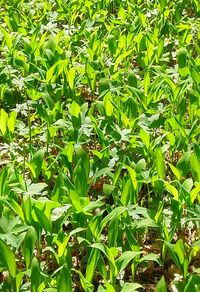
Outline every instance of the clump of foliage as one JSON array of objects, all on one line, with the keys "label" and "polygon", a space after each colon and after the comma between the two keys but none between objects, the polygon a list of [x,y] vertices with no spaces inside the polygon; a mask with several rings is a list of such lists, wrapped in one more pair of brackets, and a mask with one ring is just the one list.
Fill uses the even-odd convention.
[{"label": "clump of foliage", "polygon": [[0,0],[0,205],[0,291],[44,291],[48,292],[81,291],[116,292],[143,291],[200,291],[200,242],[199,238],[200,192],[200,41],[200,5],[198,0],[154,0],[150,1],[134,0],[88,0],[84,1],[50,0]]}]

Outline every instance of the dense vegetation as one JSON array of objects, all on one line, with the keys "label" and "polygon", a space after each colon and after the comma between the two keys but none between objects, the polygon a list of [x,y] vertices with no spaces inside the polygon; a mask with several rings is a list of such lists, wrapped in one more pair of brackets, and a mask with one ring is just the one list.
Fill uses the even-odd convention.
[{"label": "dense vegetation", "polygon": [[0,200],[0,291],[66,292],[75,291],[122,292],[141,291],[200,291],[200,241],[199,237],[200,209],[200,56],[200,5],[198,0],[42,0],[0,0]]}]

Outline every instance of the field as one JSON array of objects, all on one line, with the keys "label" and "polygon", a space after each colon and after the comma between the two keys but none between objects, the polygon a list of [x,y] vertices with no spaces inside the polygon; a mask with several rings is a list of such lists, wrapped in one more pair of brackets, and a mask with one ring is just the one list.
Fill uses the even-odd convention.
[{"label": "field", "polygon": [[200,1],[194,0],[0,0],[0,292],[68,292],[72,291],[123,292],[155,291],[160,292],[200,292],[200,83]]}]

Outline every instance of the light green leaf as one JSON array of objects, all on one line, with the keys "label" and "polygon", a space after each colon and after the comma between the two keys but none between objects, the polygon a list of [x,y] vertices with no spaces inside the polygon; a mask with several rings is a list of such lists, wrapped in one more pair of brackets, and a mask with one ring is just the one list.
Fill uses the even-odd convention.
[{"label": "light green leaf", "polygon": [[37,292],[38,290],[38,288],[40,284],[41,279],[40,266],[37,258],[35,257],[34,257],[31,264],[31,289],[32,287],[31,291],[33,292]]},{"label": "light green leaf", "polygon": [[169,182],[165,182],[165,186],[167,191],[171,194],[172,194],[175,200],[178,201],[179,197],[179,194],[176,188],[168,183]]},{"label": "light green leaf", "polygon": [[123,292],[137,292],[138,290],[139,289],[143,287],[139,284],[137,283],[125,283],[122,290],[120,291]]},{"label": "light green leaf", "polygon": [[34,207],[34,211],[38,221],[39,225],[47,232],[48,232],[52,233],[52,224],[51,220],[47,218],[47,217],[42,210],[38,209],[39,208]]},{"label": "light green leaf", "polygon": [[86,272],[86,277],[87,281],[92,282],[93,277],[95,270],[98,260],[99,256],[99,250],[94,248],[93,248],[90,253],[90,255],[87,263]]},{"label": "light green leaf", "polygon": [[28,230],[24,239],[23,246],[23,253],[26,265],[27,270],[28,269],[31,262],[31,259],[33,255],[33,251],[36,240],[37,239],[35,230],[31,225]]},{"label": "light green leaf", "polygon": [[16,274],[16,267],[15,256],[11,249],[10,249],[4,241],[0,239],[0,252],[3,258],[5,263],[8,268],[10,275],[14,278]]},{"label": "light green leaf", "polygon": [[147,149],[149,149],[150,143],[150,137],[149,133],[145,130],[141,128],[140,131],[140,137],[141,139],[144,143]]},{"label": "light green leaf", "polygon": [[11,37],[11,33],[10,35],[1,25],[0,28],[0,29],[4,37],[6,44],[10,50],[12,49],[13,45]]},{"label": "light green leaf", "polygon": [[172,164],[168,162],[168,164],[170,167],[172,171],[178,180],[180,181],[181,177],[181,173],[180,173],[179,169],[178,169],[172,165]]},{"label": "light green leaf", "polygon": [[155,163],[159,178],[164,179],[165,173],[165,162],[163,154],[160,147],[158,147],[155,151]]},{"label": "light green leaf", "polygon": [[167,292],[167,287],[164,276],[162,276],[158,283],[156,287],[156,292]]},{"label": "light green leaf", "polygon": [[2,133],[3,136],[6,134],[7,126],[8,115],[3,108],[2,110],[1,108],[0,115],[0,129]]},{"label": "light green leaf", "polygon": [[138,185],[138,183],[136,177],[136,173],[134,169],[126,165],[126,167],[128,171],[131,178],[131,181],[134,189],[136,190]]},{"label": "light green leaf", "polygon": [[58,286],[57,284],[58,288],[57,287],[58,291],[59,292],[67,291],[71,292],[72,290],[72,281],[70,269],[67,266],[67,264],[64,264],[63,268],[61,269],[58,281]]},{"label": "light green leaf", "polygon": [[130,251],[127,251],[123,252],[121,256],[116,260],[116,266],[118,270],[118,273],[120,273],[126,268],[130,261],[134,259],[137,256],[141,254],[141,252],[134,252]]},{"label": "light green leaf", "polygon": [[71,115],[77,118],[79,118],[80,111],[81,109],[79,105],[79,104],[74,101],[73,101],[71,105],[70,110]]},{"label": "light green leaf", "polygon": [[12,111],[9,116],[7,123],[7,126],[10,132],[13,134],[15,130],[15,125],[17,114],[15,111]]}]

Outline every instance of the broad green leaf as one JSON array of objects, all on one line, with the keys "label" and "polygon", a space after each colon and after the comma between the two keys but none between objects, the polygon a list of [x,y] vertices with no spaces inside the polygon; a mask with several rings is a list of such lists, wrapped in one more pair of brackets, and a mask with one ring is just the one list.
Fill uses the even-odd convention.
[{"label": "broad green leaf", "polygon": [[136,191],[138,184],[136,177],[136,173],[134,169],[126,165],[126,167],[128,171],[131,178],[131,181],[133,186]]},{"label": "broad green leaf", "polygon": [[73,101],[71,105],[70,110],[71,115],[77,118],[79,118],[80,111],[81,109],[79,105],[79,104],[74,101]]},{"label": "broad green leaf", "polygon": [[85,292],[93,292],[94,288],[93,284],[92,284],[88,281],[86,279],[80,271],[78,270],[72,269],[79,275],[81,284]]},{"label": "broad green leaf", "polygon": [[34,207],[34,211],[38,221],[39,225],[47,232],[48,232],[52,233],[52,224],[51,220],[47,218],[47,217],[42,210],[38,209],[39,208]]},{"label": "broad green leaf", "polygon": [[104,105],[107,117],[108,116],[112,116],[113,112],[113,105],[111,101],[112,99],[111,93],[109,91],[104,97]]},{"label": "broad green leaf", "polygon": [[185,255],[183,240],[181,239],[179,239],[174,246],[174,253],[175,251],[181,264],[183,264],[184,260],[184,253]]},{"label": "broad green leaf", "polygon": [[101,229],[103,229],[106,224],[115,216],[118,216],[127,211],[127,208],[123,206],[119,207],[117,207],[110,212],[101,222]]},{"label": "broad green leaf", "polygon": [[180,182],[181,176],[179,169],[175,167],[170,163],[167,164],[170,166],[170,167],[173,173]]},{"label": "broad green leaf", "polygon": [[74,88],[74,84],[76,69],[75,68],[71,68],[68,70],[66,70],[67,79],[69,83],[70,88],[73,90]]},{"label": "broad green leaf", "polygon": [[200,182],[200,162],[196,154],[197,153],[193,153],[192,155],[191,153],[190,159],[190,163],[192,172],[194,177],[196,181]]},{"label": "broad green leaf", "polygon": [[77,191],[81,197],[84,197],[86,195],[89,185],[88,186],[88,181],[90,169],[90,163],[88,155],[86,152],[81,152],[80,158],[79,159],[75,167],[73,172],[74,184],[76,188]]},{"label": "broad green leaf", "polygon": [[193,203],[197,196],[200,192],[200,183],[197,183],[195,187],[191,190],[190,194],[191,202]]},{"label": "broad green leaf", "polygon": [[150,83],[150,76],[149,72],[147,72],[144,78],[144,91],[145,95],[149,95],[148,94]]},{"label": "broad green leaf", "polygon": [[116,71],[119,65],[123,60],[124,59],[132,53],[132,50],[129,50],[123,53],[118,56],[115,62],[114,69],[114,73]]},{"label": "broad green leaf", "polygon": [[50,69],[49,68],[46,74],[46,82],[49,83],[54,83],[56,79],[63,71],[66,67],[68,63],[68,59],[64,59],[66,60],[61,60],[57,61]]},{"label": "broad green leaf", "polygon": [[156,292],[167,292],[167,287],[164,276],[163,275],[157,284],[156,288]]},{"label": "broad green leaf", "polygon": [[7,126],[8,115],[3,108],[2,110],[1,108],[0,113],[0,129],[2,133],[3,136],[6,134]]},{"label": "broad green leaf", "polygon": [[93,248],[90,253],[90,255],[87,263],[86,272],[86,280],[90,282],[92,282],[93,277],[95,270],[98,260],[99,256],[99,250],[94,248]]},{"label": "broad green leaf", "polygon": [[179,199],[179,194],[177,189],[173,186],[166,182],[165,181],[165,186],[167,191],[171,194],[172,194],[175,200],[178,201]]},{"label": "broad green leaf", "polygon": [[8,207],[18,215],[23,222],[24,220],[24,215],[22,209],[16,201],[12,199],[11,201],[10,199],[10,201],[6,199],[4,200]]},{"label": "broad green leaf", "polygon": [[123,292],[137,292],[138,290],[139,289],[143,287],[139,284],[137,283],[125,283],[122,290],[120,291]]},{"label": "broad green leaf", "polygon": [[24,272],[19,272],[16,276],[15,280],[16,286],[16,292],[20,292],[20,289],[24,275]]},{"label": "broad green leaf", "polygon": [[13,134],[15,130],[15,126],[17,114],[15,111],[12,111],[9,116],[8,120],[7,121],[7,126],[10,132]]},{"label": "broad green leaf", "polygon": [[155,163],[159,178],[164,179],[165,175],[165,162],[163,154],[160,147],[158,148],[156,148],[155,153]]},{"label": "broad green leaf", "polygon": [[11,249],[8,246],[4,241],[0,239],[0,253],[4,260],[4,262],[6,265],[8,269],[11,276],[12,277],[14,278],[16,275],[16,267],[15,256]]},{"label": "broad green leaf", "polygon": [[61,244],[59,245],[58,250],[58,256],[61,257],[64,255],[65,249],[71,236],[72,236],[77,233],[81,232],[85,230],[85,228],[83,228],[79,227],[81,228],[76,228],[76,229],[71,231],[70,233],[65,236],[65,238]]},{"label": "broad green leaf", "polygon": [[143,219],[139,222],[137,224],[137,228],[145,228],[149,227],[156,228],[158,227],[157,223],[152,219],[150,218],[146,218],[148,219]]},{"label": "broad green leaf", "polygon": [[12,37],[11,39],[11,34],[9,33],[0,25],[0,29],[4,37],[6,44],[10,50],[13,48]]},{"label": "broad green leaf", "polygon": [[123,252],[121,256],[116,260],[116,266],[118,270],[118,273],[121,273],[127,266],[130,262],[132,260],[137,256],[141,254],[141,252],[134,252],[130,251],[127,251]]},{"label": "broad green leaf", "polygon": [[149,133],[145,130],[141,128],[140,131],[140,137],[141,139],[144,143],[147,149],[149,149],[150,143],[150,137]]},{"label": "broad green leaf", "polygon": [[110,249],[105,245],[101,243],[95,243],[91,245],[91,248],[95,248],[99,250],[108,258],[110,265],[111,272],[112,276],[116,276],[117,274],[117,269],[113,255]]},{"label": "broad green leaf", "polygon": [[[178,255],[175,250],[175,245],[165,241],[165,245],[166,245],[172,259],[176,266],[182,271],[183,271],[183,266],[180,265],[180,261],[179,260]],[[178,248],[177,246],[176,250]],[[182,258],[182,255],[181,256]]]},{"label": "broad green leaf", "polygon": [[105,279],[106,292],[116,292],[116,291],[112,285],[107,281]]},{"label": "broad green leaf", "polygon": [[181,172],[182,176],[186,177],[187,173],[189,172],[190,166],[190,155],[192,155],[188,152],[187,152],[185,153],[184,153],[178,162],[176,166],[176,168],[178,168]]},{"label": "broad green leaf", "polygon": [[34,246],[36,242],[36,234],[35,230],[31,225],[28,230],[24,239],[23,246],[23,253],[26,265],[27,270],[28,269],[31,262],[31,261],[33,254]]},{"label": "broad green leaf", "polygon": [[37,151],[34,155],[30,162],[30,165],[33,169],[35,174],[34,177],[35,180],[38,179],[39,176],[42,168],[42,165],[45,151],[42,149],[41,149]]},{"label": "broad green leaf", "polygon": [[113,168],[107,167],[102,169],[101,169],[97,172],[95,173],[92,179],[92,181],[93,181],[99,177],[103,175],[105,175],[113,170],[111,169]]},{"label": "broad green leaf", "polygon": [[37,258],[35,257],[34,257],[31,264],[31,289],[32,287],[31,291],[33,292],[37,292],[38,290],[38,288],[40,284],[41,279],[40,266]]},{"label": "broad green leaf", "polygon": [[117,241],[119,232],[119,216],[114,216],[110,222],[108,229],[108,243],[111,248],[111,246],[115,246],[117,245]]},{"label": "broad green leaf", "polygon": [[156,254],[151,253],[149,254],[148,254],[142,257],[139,261],[140,263],[144,261],[153,261],[159,264],[160,265],[161,264],[160,259],[160,257]]},{"label": "broad green leaf", "polygon": [[57,289],[58,292],[69,291],[69,292],[72,291],[72,281],[70,269],[68,268],[66,264],[65,263],[61,270],[59,276],[57,287],[58,291]]}]

